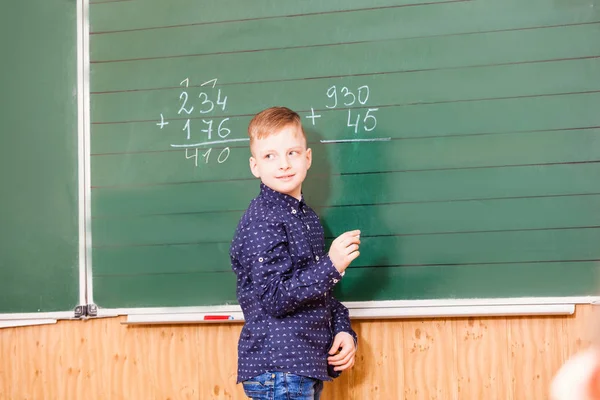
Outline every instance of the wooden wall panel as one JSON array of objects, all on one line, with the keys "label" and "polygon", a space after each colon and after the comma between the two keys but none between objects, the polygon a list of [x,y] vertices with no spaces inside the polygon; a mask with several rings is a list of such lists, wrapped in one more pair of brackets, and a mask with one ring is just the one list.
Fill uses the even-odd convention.
[{"label": "wooden wall panel", "polygon": [[0,400],[7,400],[15,397],[17,393],[13,392],[14,384],[17,382],[18,374],[16,370],[17,356],[16,329],[0,329]]},{"label": "wooden wall panel", "polygon": [[[456,357],[454,325],[452,320],[411,320],[403,323],[404,336],[403,348],[404,354],[404,379],[405,385],[404,392],[406,398],[421,398],[431,400],[457,400]],[[393,349],[393,343],[388,343],[387,350]]]},{"label": "wooden wall panel", "polygon": [[568,338],[566,345],[563,348],[563,359],[567,360],[569,356],[590,346],[593,342],[600,343],[600,315],[597,307],[591,306],[579,306],[577,309],[576,317],[562,319],[564,336]]},{"label": "wooden wall panel", "polygon": [[471,318],[466,320],[461,319],[454,321],[455,325],[456,356],[458,392],[458,399],[496,399],[514,400],[513,394],[507,382],[511,381],[508,352],[509,354],[507,323],[505,319],[488,318],[478,319]]},{"label": "wooden wall panel", "polygon": [[241,399],[245,398],[241,385],[236,385],[237,351],[237,341],[242,328],[241,324],[230,325],[226,324],[204,325],[197,331],[199,339],[198,354],[199,366],[197,373],[199,383],[198,387],[200,399],[213,399],[218,400]]},{"label": "wooden wall panel", "polygon": [[403,339],[403,326],[401,321],[373,321],[355,322],[353,326],[359,338],[358,349],[355,366],[350,370],[343,373],[341,377],[324,386],[329,398],[355,400],[367,399],[380,400],[390,399],[390,394],[402,393],[404,386],[404,376],[402,364],[404,358]]},{"label": "wooden wall panel", "polygon": [[[356,367],[331,383],[326,383],[324,400],[387,400],[394,399],[419,400],[546,399],[550,380],[562,363],[573,354],[589,346],[595,331],[597,316],[592,306],[577,306],[576,315],[567,317],[546,317],[355,321],[354,326],[359,336],[359,350]],[[233,400],[245,399],[241,386],[235,384],[237,340],[241,329],[241,324],[146,326],[126,326],[121,324],[123,317],[83,321],[62,321],[54,325],[0,329],[0,400],[91,399]]]},{"label": "wooden wall panel", "polygon": [[535,318],[518,318],[511,320],[509,324],[508,345],[510,349],[510,362],[509,369],[513,371],[512,384],[515,398],[544,399],[548,397],[549,382],[562,363],[564,358],[560,343],[564,346],[569,346],[564,341],[569,340],[564,334],[562,318],[557,317],[539,317]]},{"label": "wooden wall panel", "polygon": [[[157,327],[151,330],[139,327],[130,327],[125,329],[133,331],[131,340],[127,340],[130,348],[120,356],[123,360],[124,366],[128,362],[136,367],[138,375],[128,377],[139,385],[137,389],[129,388],[129,382],[124,381],[122,385],[125,389],[134,390],[144,388],[143,392],[132,392],[128,398],[135,399],[157,398],[165,399],[171,396],[180,399],[199,399],[199,374],[192,375],[189,371],[197,371],[201,361],[200,352],[201,346],[198,342],[198,330],[193,326],[183,326],[176,329],[172,327]],[[132,370],[131,365],[123,371],[128,373],[127,369]]]}]

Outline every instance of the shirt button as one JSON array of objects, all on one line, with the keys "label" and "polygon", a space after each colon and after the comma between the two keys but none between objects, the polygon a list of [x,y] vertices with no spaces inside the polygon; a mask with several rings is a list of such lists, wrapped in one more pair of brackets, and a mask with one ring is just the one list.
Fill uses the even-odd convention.
[{"label": "shirt button", "polygon": [[319,261],[320,257],[319,259],[319,256],[317,256],[315,257],[316,261]]},{"label": "shirt button", "polygon": [[339,280],[335,278],[333,279],[333,283],[337,283]]},{"label": "shirt button", "polygon": [[261,256],[258,260],[259,262],[263,262],[264,260]]},{"label": "shirt button", "polygon": [[291,212],[293,213],[291,214],[295,214],[298,212],[294,209],[293,208]]}]

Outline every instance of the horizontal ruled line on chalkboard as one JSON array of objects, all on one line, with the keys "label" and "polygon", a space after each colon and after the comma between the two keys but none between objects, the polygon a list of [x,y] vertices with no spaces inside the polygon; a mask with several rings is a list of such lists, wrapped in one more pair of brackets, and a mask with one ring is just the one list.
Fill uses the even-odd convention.
[{"label": "horizontal ruled line on chalkboard", "polygon": [[401,173],[414,172],[437,171],[462,170],[485,169],[503,168],[524,167],[546,166],[557,165],[568,165],[587,164],[600,163],[600,160],[591,160],[589,161],[576,161],[556,162],[529,164],[518,164],[500,165],[478,166],[452,167],[434,168],[415,169],[378,171],[366,172],[353,172],[334,174],[331,175],[338,175],[342,176],[347,175],[368,175],[386,173]]},{"label": "horizontal ruled line on chalkboard", "polygon": [[[448,231],[434,232],[412,233],[402,233],[382,235],[370,235],[361,233],[361,239],[371,238],[392,237],[426,236],[445,235],[481,234],[487,234],[519,232],[557,231],[574,230],[583,230],[600,229],[600,226],[574,226],[572,227],[559,227],[537,228],[504,229],[496,230],[483,230],[479,231],[475,230],[467,231]],[[91,247],[96,249],[105,248],[143,247],[177,246],[181,246],[205,244],[230,244],[232,240],[225,240],[221,241],[206,241],[184,242],[162,243],[133,243],[102,245],[95,244]],[[332,240],[336,237],[328,237],[327,235],[326,240]]]},{"label": "horizontal ruled line on chalkboard", "polygon": [[[462,266],[495,265],[533,264],[541,264],[546,263],[550,264],[563,263],[575,263],[596,262],[600,261],[600,259],[577,259],[571,260],[567,259],[565,260],[538,260],[516,261],[490,262],[475,262],[453,263],[434,263],[412,264],[371,265],[361,266],[349,266],[347,270],[371,268],[399,268],[422,267],[449,267]],[[105,274],[99,273],[94,274],[94,277],[100,278],[119,277],[134,277],[149,276],[172,275],[214,274],[221,273],[234,274],[230,268],[226,270],[207,270],[199,271],[197,270],[183,271],[145,272],[141,273],[109,273]],[[170,265],[168,269],[173,269]]]},{"label": "horizontal ruled line on chalkboard", "polygon": [[412,201],[387,202],[377,203],[350,204],[344,205],[335,205],[315,206],[314,208],[322,209],[331,208],[361,207],[380,206],[407,204],[418,204],[441,203],[471,202],[478,201],[488,201],[509,200],[530,199],[549,198],[568,197],[591,196],[600,196],[600,193],[576,193],[572,194],[560,194],[538,195],[517,196],[497,197],[490,197],[458,199],[444,199],[434,200]]},{"label": "horizontal ruled line on chalkboard", "polygon": [[[245,138],[243,139],[228,139],[216,141],[203,142],[190,144],[171,144],[170,146],[173,148],[190,148],[216,144],[224,144],[234,142],[246,142],[250,139]],[[320,140],[321,143],[339,143],[362,142],[369,142],[388,141],[392,138],[388,137],[386,138],[376,138],[354,139],[344,139],[324,140]]]},{"label": "horizontal ruled line on chalkboard", "polygon": [[[536,195],[498,197],[465,198],[463,199],[438,199],[434,200],[386,202],[376,203],[343,204],[339,205],[319,205],[311,204],[311,207],[317,210],[333,208],[370,207],[412,204],[460,203],[461,202],[479,202],[505,200],[539,199],[544,198],[576,197],[587,196],[600,196],[600,193],[573,193],[571,194],[558,194]],[[160,213],[130,214],[124,215],[120,214],[110,215],[98,215],[92,216],[92,220],[99,219],[121,219],[145,217],[166,216],[172,216],[208,214],[242,213],[245,209],[231,210],[211,210],[201,211],[179,212]]]},{"label": "horizontal ruled line on chalkboard", "polygon": [[[535,94],[486,98],[464,99],[445,100],[421,102],[414,102],[390,104],[372,105],[373,108],[387,108],[430,105],[456,103],[494,101],[530,98],[542,98],[547,97],[591,94],[600,93],[600,90],[592,90],[588,91],[568,92],[557,93]],[[173,118],[169,121],[180,121],[209,119],[214,119],[226,117],[232,118],[243,117],[254,117],[254,113],[248,114],[238,114],[214,116],[205,116],[181,118]],[[101,122],[91,122],[92,125],[123,124],[130,123],[156,123],[156,119],[150,120],[111,121]],[[355,107],[339,107],[335,109],[324,108],[314,109],[314,111],[325,112],[334,112],[346,110],[356,110],[365,108],[365,106]],[[295,110],[300,114],[310,113],[312,110]]]},{"label": "horizontal ruled line on chalkboard", "polygon": [[[130,32],[152,30],[179,28],[195,26],[222,24],[266,20],[288,18],[296,18],[319,15],[336,14],[379,10],[411,7],[428,6],[452,3],[458,3],[471,2],[475,0],[447,0],[442,1],[423,3],[415,3],[373,7],[368,7],[353,9],[325,11],[308,13],[286,14],[281,15],[260,17],[226,20],[191,23],[163,26],[148,27],[94,32],[90,32],[90,35],[101,35]],[[132,1],[130,0],[112,0],[112,2],[125,1]]]},{"label": "horizontal ruled line on chalkboard", "polygon": [[415,267],[437,267],[466,266],[489,265],[502,265],[525,264],[555,263],[575,263],[596,262],[600,261],[600,259],[575,259],[571,260],[568,259],[564,260],[538,260],[516,261],[492,262],[476,262],[454,263],[436,263],[414,264],[405,264],[383,265],[361,266],[349,266],[348,269],[377,268],[392,268]]},{"label": "horizontal ruled line on chalkboard", "polygon": [[221,55],[229,54],[265,52],[287,50],[311,48],[339,46],[358,44],[379,43],[392,41],[430,38],[441,37],[449,37],[493,33],[556,28],[572,26],[577,26],[599,24],[600,21],[588,22],[529,27],[515,28],[457,33],[428,35],[407,37],[400,37],[376,40],[368,40],[345,42],[294,46],[257,49],[234,50],[217,52],[174,55],[162,56],[144,57],[124,59],[104,60],[91,60],[90,64],[100,64],[139,61],[145,61],[174,58],[195,57]]},{"label": "horizontal ruled line on chalkboard", "polygon": [[391,139],[390,137],[387,137],[383,138],[375,138],[353,139],[339,139],[325,140],[321,140],[318,142],[325,144],[347,143],[362,142],[373,142],[390,141]]},{"label": "horizontal ruled line on chalkboard", "polygon": [[169,185],[176,185],[196,183],[213,182],[226,182],[247,181],[257,179],[253,177],[251,178],[241,178],[221,179],[217,179],[198,181],[190,181],[170,182],[158,183],[146,184],[124,185],[111,185],[91,186],[91,189],[118,188],[122,189],[131,188],[136,188]]},{"label": "horizontal ruled line on chalkboard", "polygon": [[126,244],[119,244],[103,245],[93,244],[91,248],[112,248],[135,247],[149,247],[172,246],[183,246],[205,244],[218,244],[231,243],[231,241],[199,241],[197,242],[192,242],[158,243],[134,244],[130,243]]},{"label": "horizontal ruled line on chalkboard", "polygon": [[176,275],[184,275],[207,274],[211,274],[222,273],[233,274],[233,270],[229,269],[227,270],[223,270],[191,271],[175,271],[155,272],[133,273],[110,273],[106,274],[98,273],[94,274],[94,278],[102,278],[125,277],[133,277],[154,276],[158,276],[167,275],[171,276]]},{"label": "horizontal ruled line on chalkboard", "polygon": [[[412,140],[421,140],[443,138],[474,137],[487,136],[504,135],[543,132],[553,132],[600,129],[600,126],[588,126],[586,127],[560,128],[548,129],[525,130],[521,131],[495,132],[486,132],[457,134],[435,135],[414,136],[396,137],[390,137],[389,141]],[[91,153],[89,156],[96,157],[122,155],[139,154],[148,154],[161,153],[178,152],[182,149],[166,149],[162,150],[148,150],[130,151],[118,152],[96,153]],[[215,147],[218,149],[226,147],[233,148],[247,148],[247,145],[236,145],[230,146]],[[308,146],[324,142],[322,141],[307,141]],[[346,143],[342,138],[340,143]],[[330,141],[336,141],[334,138]],[[388,141],[388,137],[384,139]]]},{"label": "horizontal ruled line on chalkboard", "polygon": [[[455,231],[426,232],[420,233],[400,233],[392,234],[370,235],[365,235],[361,233],[360,238],[400,237],[403,236],[419,236],[442,235],[471,234],[501,233],[506,232],[521,232],[544,231],[576,230],[585,229],[600,229],[600,226],[574,226],[572,227],[560,227],[538,228],[528,228],[510,229],[488,230]],[[325,240],[332,240],[336,237],[327,237],[326,235]]]},{"label": "horizontal ruled line on chalkboard", "polygon": [[[434,168],[414,169],[392,170],[379,171],[357,172],[339,173],[326,175],[329,176],[366,175],[419,172],[438,171],[463,170],[488,169],[501,168],[530,167],[564,165],[595,164],[600,162],[600,160],[591,160],[587,161],[579,161],[557,162],[526,164],[499,165],[477,166],[455,167]],[[95,186],[91,186],[91,189],[118,188],[122,189],[129,188],[150,187],[155,186],[188,184],[195,183],[218,182],[249,181],[257,178],[233,178],[231,179],[220,179],[191,181],[169,182],[160,183],[140,184]],[[313,174],[313,177],[321,175]]]},{"label": "horizontal ruled line on chalkboard", "polygon": [[210,141],[191,144],[171,144],[170,146],[174,148],[185,148],[198,147],[206,145],[220,144],[224,144],[232,142],[245,142],[249,141],[249,138],[240,138],[238,139],[227,139],[214,141]]},{"label": "horizontal ruled line on chalkboard", "polygon": [[[219,83],[219,86],[229,86],[255,84],[276,83],[326,79],[332,79],[352,77],[358,77],[412,73],[467,69],[472,68],[481,68],[503,66],[533,64],[555,62],[583,60],[600,58],[600,55],[591,55],[589,56],[536,60],[520,61],[490,64],[480,64],[460,66],[432,68],[426,68],[407,70],[401,70],[372,72],[352,74],[345,74],[322,76],[306,77],[283,79],[237,82],[233,82]],[[90,92],[91,95],[98,95],[124,93],[129,93],[166,90],[181,90],[182,86],[170,86],[168,87],[136,89],[129,89],[105,91]],[[190,85],[185,88],[201,88],[201,85]]]}]

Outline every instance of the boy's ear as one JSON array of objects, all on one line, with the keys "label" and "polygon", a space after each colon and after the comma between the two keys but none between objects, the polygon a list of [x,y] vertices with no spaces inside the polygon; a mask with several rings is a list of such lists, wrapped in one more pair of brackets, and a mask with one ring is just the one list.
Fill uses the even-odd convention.
[{"label": "boy's ear", "polygon": [[307,162],[307,170],[310,169],[312,162],[312,151],[309,147],[306,152]]},{"label": "boy's ear", "polygon": [[252,173],[256,178],[260,178],[260,174],[258,170],[256,159],[254,157],[250,157],[249,162],[250,169]]}]

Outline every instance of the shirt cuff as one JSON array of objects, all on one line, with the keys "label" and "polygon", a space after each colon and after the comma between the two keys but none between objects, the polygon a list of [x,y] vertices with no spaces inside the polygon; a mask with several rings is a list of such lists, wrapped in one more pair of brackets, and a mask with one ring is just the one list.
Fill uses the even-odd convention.
[{"label": "shirt cuff", "polygon": [[331,260],[328,254],[321,259],[326,263],[328,270],[326,275],[330,277],[332,284],[336,284],[342,279],[343,275],[343,273],[341,273],[336,269]]}]

